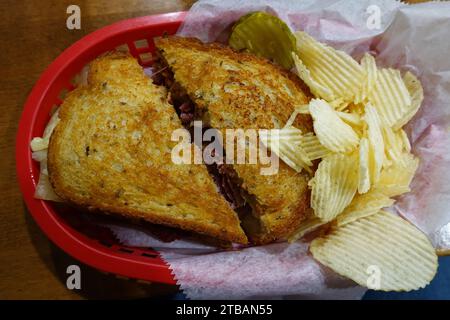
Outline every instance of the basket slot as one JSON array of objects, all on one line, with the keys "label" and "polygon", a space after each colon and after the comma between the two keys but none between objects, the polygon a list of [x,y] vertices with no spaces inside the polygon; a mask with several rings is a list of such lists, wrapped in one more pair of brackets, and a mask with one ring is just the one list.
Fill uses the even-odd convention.
[{"label": "basket slot", "polygon": [[124,44],[121,45],[116,47],[116,50],[120,52],[124,52],[127,53],[129,52],[129,48],[128,45]]},{"label": "basket slot", "polygon": [[140,40],[134,41],[134,44],[135,48],[140,49],[147,49],[148,47],[148,43],[146,39],[142,39]]},{"label": "basket slot", "polygon": [[123,247],[119,247],[118,250],[118,251],[131,254],[134,253],[134,250]]},{"label": "basket slot", "polygon": [[157,258],[158,258],[158,254],[154,253],[155,254],[144,252],[141,255],[141,256],[154,259]]},{"label": "basket slot", "polygon": [[139,56],[141,61],[141,65],[144,67],[147,67],[151,65],[153,60],[152,54],[149,52],[144,52],[146,53],[141,53]]},{"label": "basket slot", "polygon": [[139,256],[151,259],[158,259],[159,257],[158,253],[150,249],[148,250],[142,250],[138,248],[134,249],[131,248],[118,245],[115,245],[111,247],[119,252],[137,256]]},{"label": "basket slot", "polygon": [[102,245],[106,247],[110,248],[114,245],[112,243],[106,242],[108,241],[99,240],[98,242]]}]

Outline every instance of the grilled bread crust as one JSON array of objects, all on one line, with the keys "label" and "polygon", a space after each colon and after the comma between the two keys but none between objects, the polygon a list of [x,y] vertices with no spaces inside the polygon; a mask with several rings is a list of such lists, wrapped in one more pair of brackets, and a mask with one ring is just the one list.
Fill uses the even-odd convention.
[{"label": "grilled bread crust", "polygon": [[[250,54],[236,52],[229,48],[219,44],[204,44],[197,39],[172,36],[154,40],[159,53],[173,72],[175,81],[185,89],[190,98],[196,105],[196,118],[204,120],[210,127],[220,130],[223,134],[225,129],[270,129],[284,126],[295,107],[308,103],[310,95],[308,88],[297,76],[263,59]],[[231,166],[237,174],[242,188],[252,196],[253,213],[261,223],[254,232],[246,232],[255,243],[265,243],[285,238],[295,231],[305,216],[309,205],[308,175],[304,173],[299,174],[280,161],[279,172],[274,175],[260,175],[260,169],[268,165],[254,164],[235,164]],[[293,125],[305,132],[312,132],[312,122],[309,115],[299,115]]]},{"label": "grilled bread crust", "polygon": [[182,126],[172,106],[168,103],[166,90],[153,84],[133,57],[120,53],[113,53],[98,58],[91,63],[87,85],[81,86],[69,93],[60,109],[60,121],[51,137],[48,156],[49,178],[57,194],[66,201],[88,208],[116,214],[135,219],[143,219],[152,223],[160,224],[200,233],[222,240],[246,244],[247,240],[236,214],[218,192],[204,165],[174,164],[171,159],[172,148],[179,142],[170,141],[172,132]]}]

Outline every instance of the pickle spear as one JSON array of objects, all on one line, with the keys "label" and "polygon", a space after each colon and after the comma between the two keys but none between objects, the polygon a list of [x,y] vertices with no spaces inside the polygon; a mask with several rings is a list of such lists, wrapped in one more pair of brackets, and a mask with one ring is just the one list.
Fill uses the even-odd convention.
[{"label": "pickle spear", "polygon": [[229,45],[234,49],[240,51],[246,51],[262,57],[267,58],[287,69],[291,69],[293,66],[292,52],[296,50],[296,40],[289,28],[282,20],[272,15],[262,12],[255,12],[242,16],[233,27],[231,35],[229,39]]}]

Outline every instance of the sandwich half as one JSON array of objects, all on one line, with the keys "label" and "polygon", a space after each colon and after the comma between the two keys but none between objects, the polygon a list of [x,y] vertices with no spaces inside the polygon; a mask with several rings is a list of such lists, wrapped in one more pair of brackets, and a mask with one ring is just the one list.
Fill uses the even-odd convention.
[{"label": "sandwich half", "polygon": [[[296,76],[264,59],[250,54],[236,52],[229,48],[219,44],[204,44],[197,39],[176,37],[155,38],[155,42],[158,52],[158,59],[155,65],[156,74],[155,83],[165,85],[170,92],[171,98],[184,125],[189,126],[193,120],[202,120],[204,125],[218,130],[222,132],[227,129],[272,129],[284,125],[296,107],[309,102],[309,90]],[[225,186],[222,191],[240,214],[243,228],[254,243],[266,243],[287,238],[296,230],[307,214],[309,206],[309,193],[307,183],[310,177],[305,173],[298,173],[280,161],[279,173],[272,175],[260,175],[261,164],[233,164],[219,165],[215,171],[216,177]],[[312,132],[312,123],[309,115],[300,115],[293,124],[304,132]]]},{"label": "sandwich half", "polygon": [[183,127],[172,105],[167,102],[167,92],[165,88],[154,85],[134,58],[127,54],[113,53],[94,60],[90,65],[87,85],[82,85],[70,93],[62,104],[59,113],[60,120],[51,136],[48,153],[48,164],[49,178],[56,194],[66,201],[87,208],[191,231],[229,242],[245,244],[247,240],[236,213],[219,193],[205,166],[190,164],[173,164],[170,153],[177,142],[170,141],[172,132]]}]

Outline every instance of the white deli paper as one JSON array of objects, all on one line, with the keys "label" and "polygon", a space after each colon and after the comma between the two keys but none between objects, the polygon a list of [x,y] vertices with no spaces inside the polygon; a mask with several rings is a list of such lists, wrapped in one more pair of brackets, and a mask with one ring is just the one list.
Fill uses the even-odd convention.
[{"label": "white deli paper", "polygon": [[[399,199],[396,203],[394,209],[429,235],[436,246],[441,248],[449,243],[448,236],[450,227],[442,229],[450,220],[450,14],[450,3],[438,2],[409,5],[387,0],[345,1],[324,0],[320,1],[207,0],[195,3],[178,33],[182,36],[191,36],[199,38],[205,42],[226,41],[232,24],[242,15],[252,11],[265,11],[280,17],[294,30],[303,30],[319,40],[350,53],[357,59],[367,50],[375,54],[378,65],[396,67],[403,71],[410,70],[419,77],[424,87],[425,99],[419,112],[408,125],[406,129],[412,143],[413,151],[420,159],[420,166],[411,186],[412,191]],[[120,241],[129,245],[153,245],[168,263],[181,288],[189,298],[196,299],[288,298],[357,299],[366,291],[315,262],[308,252],[308,244],[300,241],[292,244],[280,243],[223,252],[186,241],[175,241],[169,244],[159,242],[147,234],[125,228],[115,227],[113,231]]]}]

